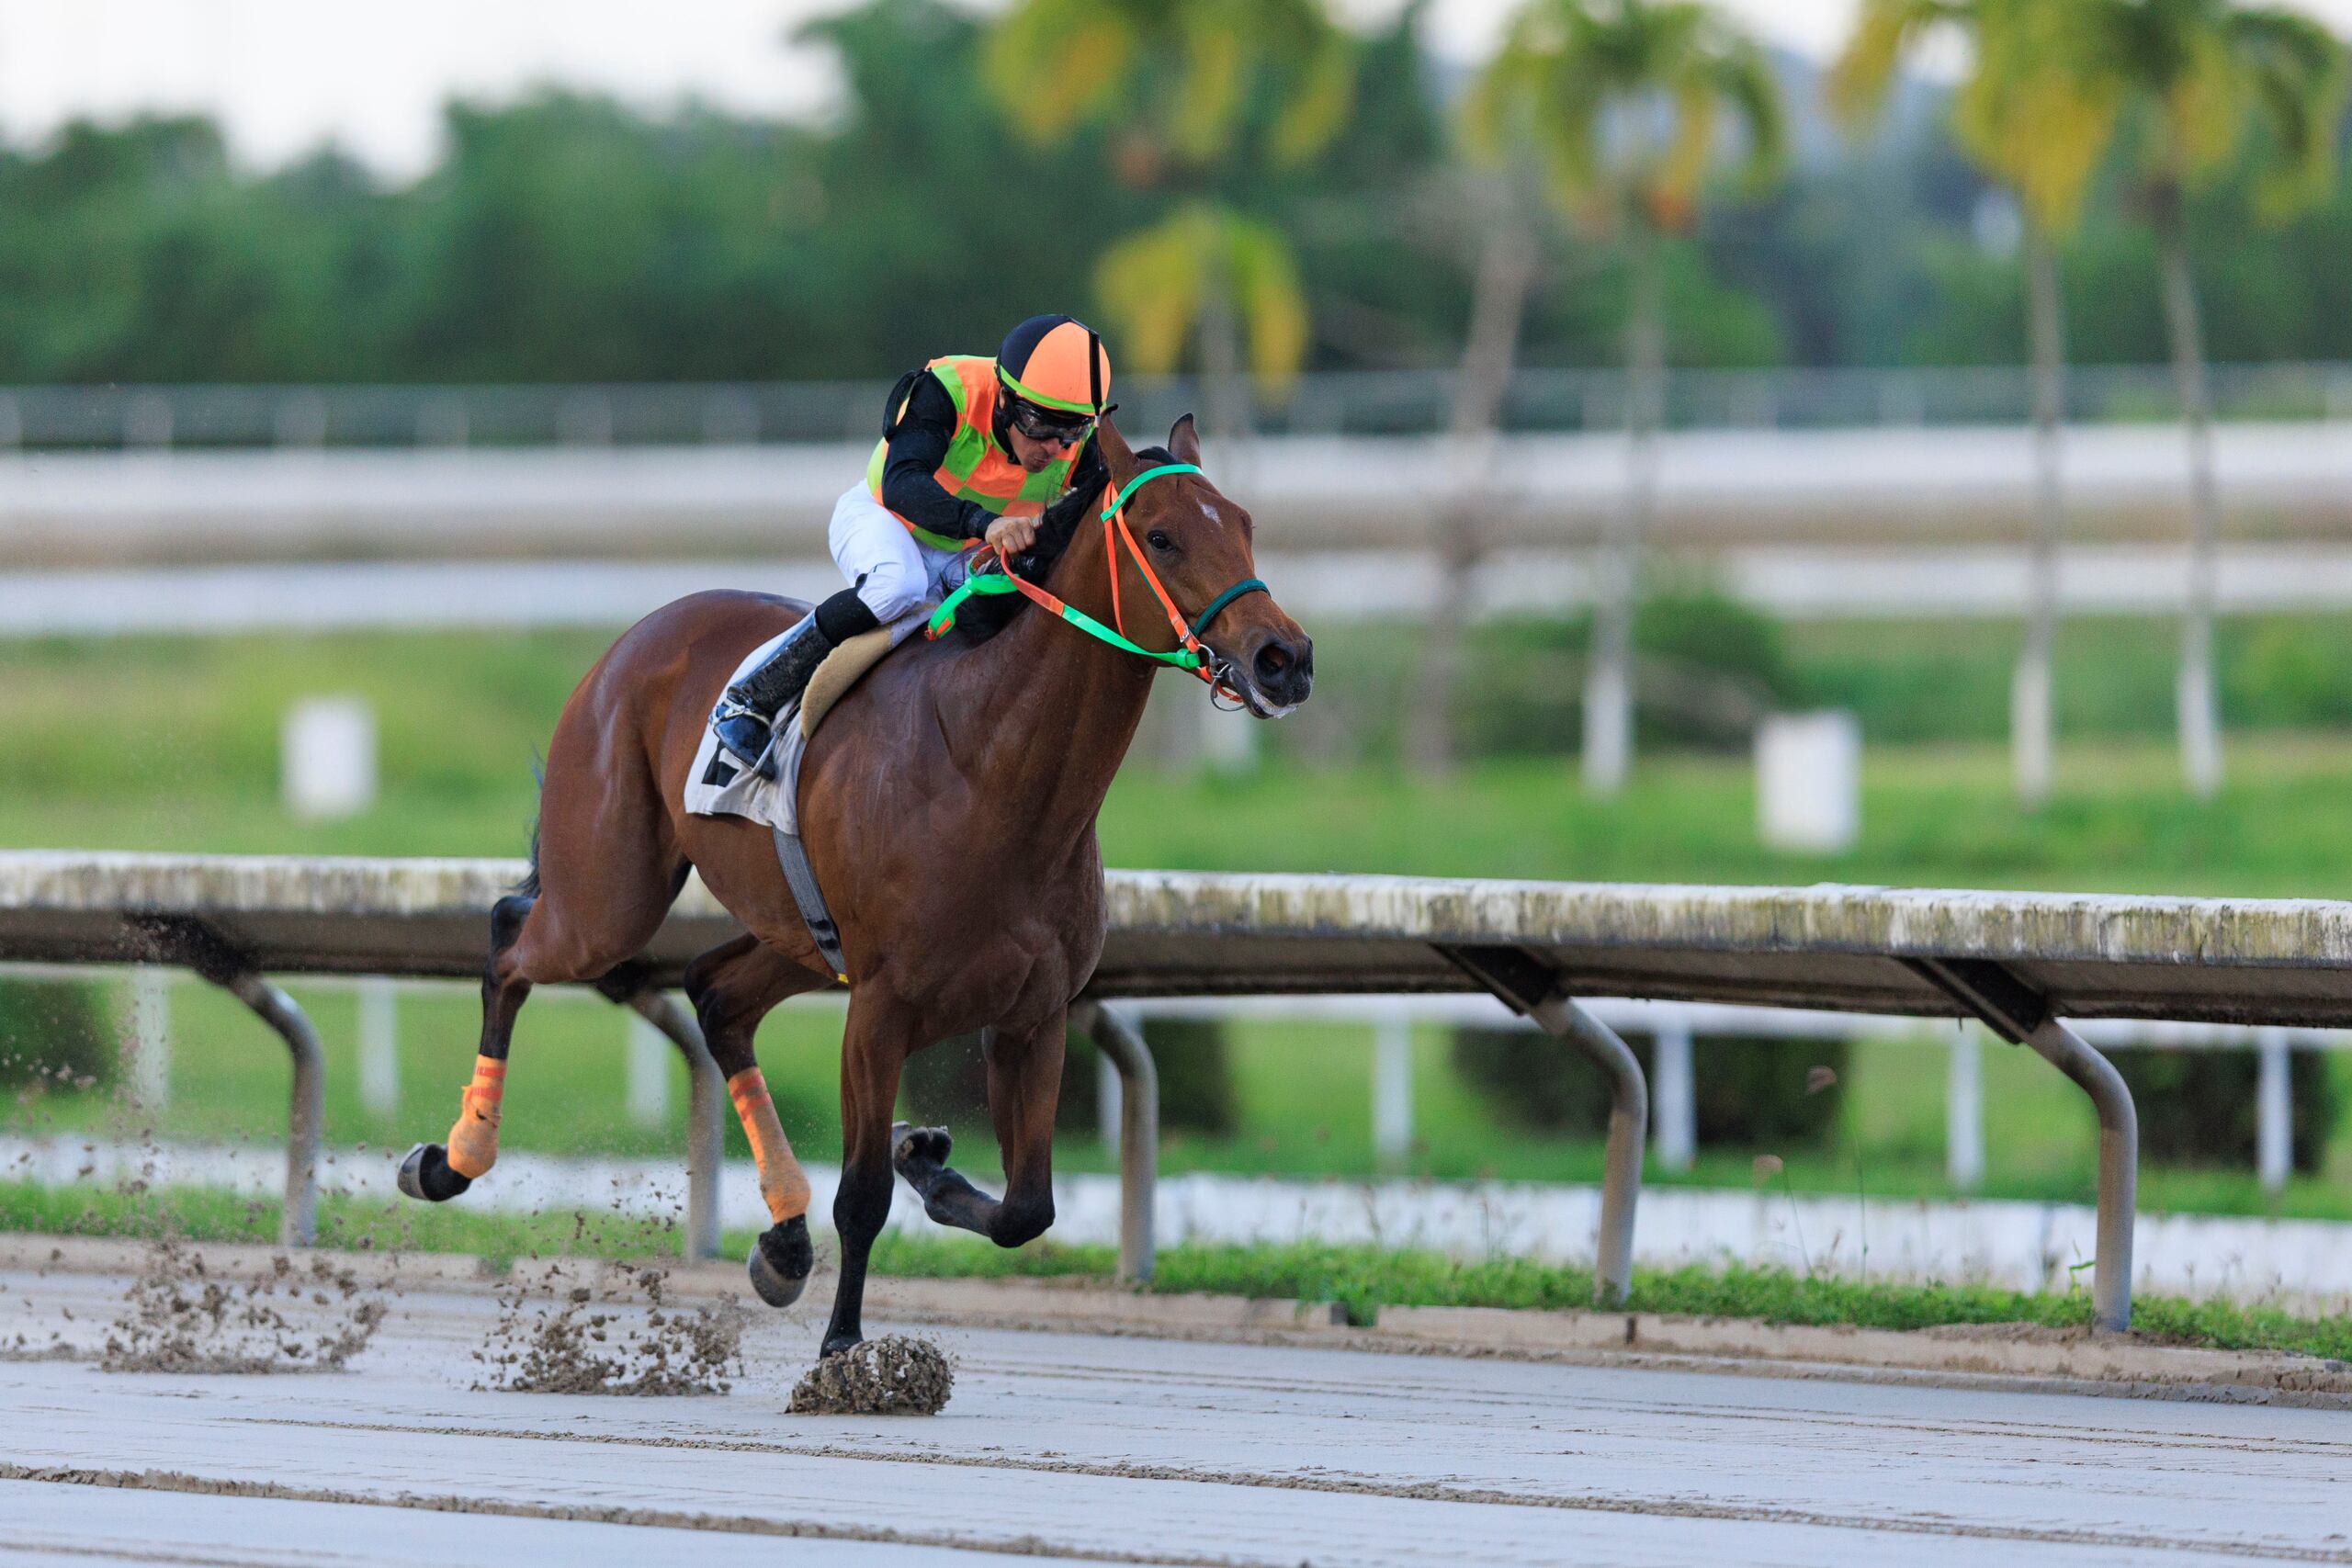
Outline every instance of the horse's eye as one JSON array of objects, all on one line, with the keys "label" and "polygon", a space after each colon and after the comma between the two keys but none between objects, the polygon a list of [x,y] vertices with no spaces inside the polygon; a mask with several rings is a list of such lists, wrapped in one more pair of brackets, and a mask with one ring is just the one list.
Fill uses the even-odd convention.
[{"label": "horse's eye", "polygon": [[1173,547],[1171,541],[1166,531],[1155,529],[1147,534],[1148,541],[1155,549],[1166,551]]}]

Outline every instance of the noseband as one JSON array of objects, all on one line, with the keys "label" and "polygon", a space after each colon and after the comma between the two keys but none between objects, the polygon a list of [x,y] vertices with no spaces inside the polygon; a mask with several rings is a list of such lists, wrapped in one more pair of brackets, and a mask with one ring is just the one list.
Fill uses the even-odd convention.
[{"label": "noseband", "polygon": [[[1037,585],[1014,574],[1001,549],[994,551],[995,569],[975,571],[938,606],[926,626],[925,637],[934,640],[952,628],[956,609],[969,597],[1019,592],[1086,634],[1133,654],[1193,672],[1216,691],[1239,700],[1239,694],[1223,678],[1225,662],[1204,648],[1201,635],[1225,608],[1248,593],[1272,592],[1261,579],[1246,579],[1225,590],[1188,624],[1134,538],[1125,518],[1125,505],[1137,491],[1153,479],[1202,472],[1194,464],[1169,463],[1143,470],[1114,494],[1106,484],[1102,513],[1114,626],[1106,626]],[[1119,588],[1118,545],[1120,541],[1160,604],[1180,643],[1179,650],[1162,651],[1144,648],[1125,636]]]}]

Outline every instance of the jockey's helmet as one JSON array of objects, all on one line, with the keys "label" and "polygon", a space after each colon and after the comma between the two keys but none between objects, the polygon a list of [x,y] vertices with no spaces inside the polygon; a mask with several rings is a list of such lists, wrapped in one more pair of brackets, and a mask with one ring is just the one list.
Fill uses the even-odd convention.
[{"label": "jockey's helmet", "polygon": [[1069,436],[1081,430],[1106,411],[1111,378],[1109,359],[1098,333],[1068,315],[1039,315],[1023,321],[1006,336],[997,359],[998,375],[1011,396],[1005,408],[1009,421],[1034,437]]}]

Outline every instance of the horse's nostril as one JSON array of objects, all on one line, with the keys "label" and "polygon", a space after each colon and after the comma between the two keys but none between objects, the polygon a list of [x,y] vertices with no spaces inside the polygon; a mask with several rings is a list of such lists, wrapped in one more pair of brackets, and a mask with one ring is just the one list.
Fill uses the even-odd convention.
[{"label": "horse's nostril", "polygon": [[1278,640],[1267,644],[1256,654],[1255,664],[1256,671],[1261,680],[1270,682],[1279,680],[1294,662],[1292,652]]}]

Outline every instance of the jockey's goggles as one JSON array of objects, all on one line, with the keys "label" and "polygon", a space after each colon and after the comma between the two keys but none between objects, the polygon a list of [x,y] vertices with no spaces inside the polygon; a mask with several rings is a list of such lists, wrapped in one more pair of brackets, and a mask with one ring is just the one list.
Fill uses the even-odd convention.
[{"label": "jockey's goggles", "polygon": [[1031,439],[1062,445],[1073,444],[1083,437],[1094,423],[1092,416],[1048,410],[1017,398],[1011,400],[1007,409],[1007,421],[1012,427]]}]

